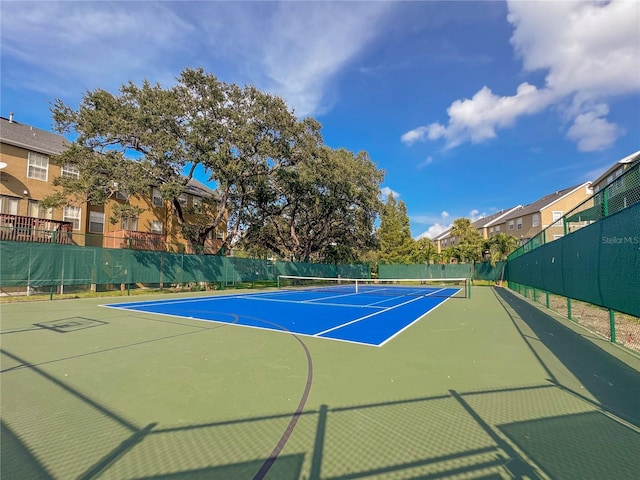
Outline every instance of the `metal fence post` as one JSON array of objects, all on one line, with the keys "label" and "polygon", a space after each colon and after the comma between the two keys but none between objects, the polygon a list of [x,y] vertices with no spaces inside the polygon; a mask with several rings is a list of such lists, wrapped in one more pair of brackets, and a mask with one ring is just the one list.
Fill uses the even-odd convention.
[{"label": "metal fence post", "polygon": [[615,314],[613,310],[609,308],[610,328],[610,340],[612,343],[616,343],[616,337],[615,318]]}]

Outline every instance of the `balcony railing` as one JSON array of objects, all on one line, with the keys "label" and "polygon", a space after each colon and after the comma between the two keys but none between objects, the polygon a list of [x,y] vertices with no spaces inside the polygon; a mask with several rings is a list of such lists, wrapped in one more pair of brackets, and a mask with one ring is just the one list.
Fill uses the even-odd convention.
[{"label": "balcony railing", "polygon": [[4,213],[0,215],[0,240],[47,243],[72,244],[72,238],[73,224],[70,222],[59,221],[47,219],[21,216]]},{"label": "balcony railing", "polygon": [[104,248],[113,248],[162,251],[166,250],[166,236],[162,234],[144,232],[128,230],[118,230],[104,234],[103,243]]}]

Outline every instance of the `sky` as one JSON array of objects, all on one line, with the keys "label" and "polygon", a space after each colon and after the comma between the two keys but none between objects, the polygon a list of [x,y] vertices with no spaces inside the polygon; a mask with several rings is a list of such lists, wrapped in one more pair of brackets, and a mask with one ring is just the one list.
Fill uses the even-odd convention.
[{"label": "sky", "polygon": [[102,89],[115,93],[124,83],[148,80],[170,89],[183,69],[200,67],[227,83],[248,84],[283,98],[299,118],[310,116],[321,122],[324,141],[329,147],[367,152],[374,163],[386,172],[382,192],[406,203],[413,237],[436,236],[458,217],[476,219],[516,205],[532,203],[544,195],[594,179],[615,162],[640,149],[640,0],[584,1],[293,1],[279,2],[257,1],[117,1],[1,1],[0,6],[0,114],[7,119],[11,111],[16,121],[52,131],[51,104],[56,98],[76,109],[84,92]]}]

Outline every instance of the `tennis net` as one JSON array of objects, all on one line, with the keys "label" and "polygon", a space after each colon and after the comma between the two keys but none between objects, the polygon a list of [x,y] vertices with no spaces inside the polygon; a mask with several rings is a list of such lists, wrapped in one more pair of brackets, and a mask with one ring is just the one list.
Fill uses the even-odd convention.
[{"label": "tennis net", "polygon": [[416,279],[362,279],[315,277],[280,275],[278,279],[278,288],[282,290],[299,291],[308,291],[380,295],[399,296],[409,295],[414,296],[423,296],[465,298],[470,298],[470,278]]}]

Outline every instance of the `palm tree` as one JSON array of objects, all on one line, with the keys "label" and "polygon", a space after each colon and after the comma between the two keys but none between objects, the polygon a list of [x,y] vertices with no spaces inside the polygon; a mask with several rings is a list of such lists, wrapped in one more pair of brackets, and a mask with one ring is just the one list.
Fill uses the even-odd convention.
[{"label": "palm tree", "polygon": [[516,238],[501,232],[495,235],[494,235],[488,239],[484,247],[489,250],[491,261],[491,265],[495,267],[496,263],[500,261],[505,261],[510,253],[512,253],[518,246],[518,242]]},{"label": "palm tree", "polygon": [[[484,247],[489,250],[491,267],[495,267],[497,262],[505,261],[510,253],[514,251],[518,246],[518,242],[515,237],[510,236],[501,232],[487,239]],[[501,275],[497,285],[501,285],[502,281],[502,273]]]}]

